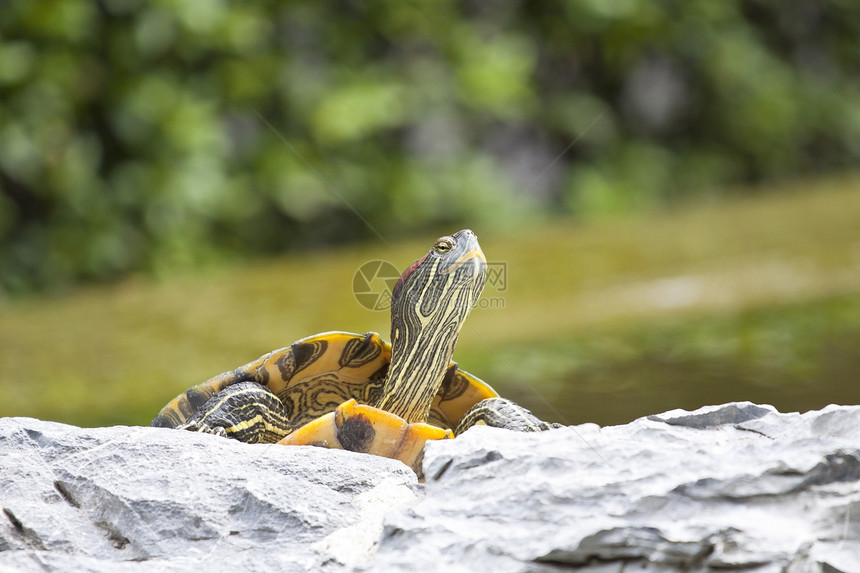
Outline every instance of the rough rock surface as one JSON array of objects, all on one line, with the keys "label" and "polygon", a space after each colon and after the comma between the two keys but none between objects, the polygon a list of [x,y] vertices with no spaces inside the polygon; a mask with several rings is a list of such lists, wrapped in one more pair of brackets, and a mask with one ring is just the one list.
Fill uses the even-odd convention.
[{"label": "rough rock surface", "polygon": [[400,462],[342,451],[244,444],[214,436],[147,427],[82,428],[24,418],[0,419],[0,573],[5,567],[26,571],[326,571],[369,558],[380,535],[384,512],[414,504],[420,493],[414,473]]},{"label": "rough rock surface", "polygon": [[21,418],[0,419],[0,571],[187,571],[208,569],[294,571],[721,571],[860,572],[860,406],[834,406],[803,414],[780,414],[769,406],[735,403],[689,411],[673,411],[609,428],[588,424],[537,434],[519,434],[479,426],[456,439],[431,444],[426,448],[424,486],[401,463],[347,452],[273,446],[250,446],[211,436],[149,428],[84,429]]}]

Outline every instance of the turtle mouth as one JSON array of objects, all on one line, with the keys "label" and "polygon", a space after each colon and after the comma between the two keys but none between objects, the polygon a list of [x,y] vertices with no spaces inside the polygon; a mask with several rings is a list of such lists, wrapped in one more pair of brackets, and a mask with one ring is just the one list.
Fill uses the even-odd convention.
[{"label": "turtle mouth", "polygon": [[471,275],[473,278],[478,276],[481,272],[485,270],[487,265],[487,260],[479,245],[475,242],[473,246],[441,272],[444,274],[448,274],[456,272],[462,267],[467,266],[471,266]]}]

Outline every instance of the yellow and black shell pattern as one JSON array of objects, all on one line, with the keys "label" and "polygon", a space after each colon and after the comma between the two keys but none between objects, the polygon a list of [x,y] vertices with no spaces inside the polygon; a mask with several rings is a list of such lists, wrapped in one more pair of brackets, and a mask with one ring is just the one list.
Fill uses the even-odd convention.
[{"label": "yellow and black shell pattern", "polygon": [[[390,361],[391,346],[374,331],[363,335],[345,332],[327,332],[301,339],[289,346],[269,353],[237,369],[223,373],[191,388],[167,403],[151,423],[157,427],[176,427],[187,421],[211,396],[236,383],[254,381],[266,387],[279,397],[285,408],[292,427],[296,428],[333,410],[348,399],[355,399],[360,403],[374,405],[380,397]],[[454,429],[468,409],[482,400],[499,396],[490,386],[478,378],[462,370],[452,360],[433,403],[427,422],[445,429]]]}]

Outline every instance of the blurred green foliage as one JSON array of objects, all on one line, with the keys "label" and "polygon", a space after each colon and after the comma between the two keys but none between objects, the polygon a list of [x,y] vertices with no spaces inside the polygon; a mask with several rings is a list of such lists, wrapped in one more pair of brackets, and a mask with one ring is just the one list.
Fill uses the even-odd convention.
[{"label": "blurred green foliage", "polygon": [[412,2],[177,0],[5,0],[0,8],[0,293],[18,293],[113,277],[132,270],[164,271],[182,265],[359,239],[379,233],[388,239],[419,228],[458,222],[498,222],[528,211],[568,212],[586,218],[651,208],[682,197],[713,194],[726,186],[857,167],[860,148],[860,9],[853,0],[810,3],[769,0],[580,0],[537,2]]}]

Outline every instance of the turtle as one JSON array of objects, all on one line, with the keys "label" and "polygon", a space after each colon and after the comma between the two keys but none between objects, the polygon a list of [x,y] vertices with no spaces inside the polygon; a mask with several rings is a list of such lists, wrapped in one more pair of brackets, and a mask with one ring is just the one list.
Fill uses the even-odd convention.
[{"label": "turtle", "polygon": [[401,460],[420,475],[424,443],[429,440],[454,438],[476,424],[529,432],[548,430],[559,425],[542,421],[520,405],[501,397],[489,384],[462,369],[451,359],[459,332],[479,297],[486,279],[487,262],[476,235],[468,228],[436,240],[428,252],[405,270],[391,291],[391,344],[375,333],[326,332],[307,337],[195,386],[168,402],[150,425],[210,433],[250,443],[277,443],[287,445],[315,445],[367,453]]}]

